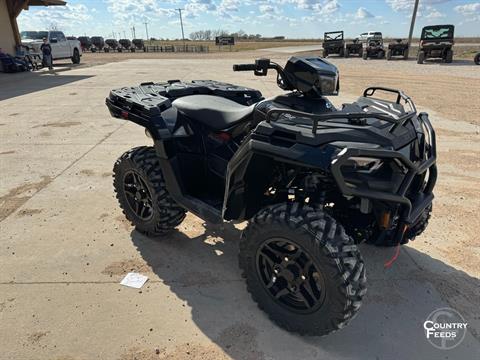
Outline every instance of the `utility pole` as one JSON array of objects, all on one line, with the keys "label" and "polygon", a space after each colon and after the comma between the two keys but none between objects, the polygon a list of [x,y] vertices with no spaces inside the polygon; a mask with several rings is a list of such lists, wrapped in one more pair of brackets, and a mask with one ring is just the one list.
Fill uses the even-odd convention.
[{"label": "utility pole", "polygon": [[146,38],[147,42],[149,40],[148,29],[148,21],[146,20],[145,19],[144,24],[145,24],[146,36],[147,40]]},{"label": "utility pole", "polygon": [[135,28],[135,26],[132,26],[131,30],[132,34],[132,39],[136,39]]},{"label": "utility pole", "polygon": [[184,49],[185,52],[185,41],[184,32],[182,16],[182,10],[185,10],[183,9],[179,8],[175,10],[179,11],[180,22],[181,24],[182,38]]},{"label": "utility pole", "polygon": [[408,42],[409,47],[411,44],[414,28],[417,12],[418,8],[419,0],[415,0],[415,2],[412,16],[410,28]]}]

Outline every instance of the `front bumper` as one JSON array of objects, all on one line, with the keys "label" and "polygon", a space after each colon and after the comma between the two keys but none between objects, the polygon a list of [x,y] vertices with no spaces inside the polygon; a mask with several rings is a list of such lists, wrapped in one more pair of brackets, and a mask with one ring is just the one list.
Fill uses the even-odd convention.
[{"label": "front bumper", "polygon": [[[387,150],[347,148],[338,155],[331,163],[331,171],[337,185],[344,195],[377,200],[400,205],[400,216],[399,221],[405,225],[409,226],[415,223],[424,211],[432,202],[434,197],[433,191],[437,178],[436,155],[436,146],[435,133],[426,113],[420,113],[417,117],[419,121],[419,125],[416,129],[418,136],[419,147],[422,152],[423,159],[420,161],[413,162],[399,151]],[[398,160],[406,170],[404,177],[399,186],[395,190],[389,191],[382,191],[376,190],[366,187],[361,187],[349,186],[342,173],[342,168],[351,157],[363,157],[387,160]],[[418,176],[424,175],[428,175],[426,183],[419,191],[412,194],[411,188],[413,180]]]}]

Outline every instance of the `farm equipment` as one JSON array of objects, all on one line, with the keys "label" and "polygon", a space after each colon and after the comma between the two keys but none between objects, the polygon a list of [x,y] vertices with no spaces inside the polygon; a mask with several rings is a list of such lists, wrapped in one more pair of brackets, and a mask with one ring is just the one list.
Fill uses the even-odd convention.
[{"label": "farm equipment", "polygon": [[[127,51],[135,52],[130,50],[133,48],[131,47],[132,43],[129,39],[128,39],[120,39],[119,42],[120,46],[119,49]],[[120,50],[118,51],[121,52]]]},{"label": "farm equipment", "polygon": [[106,39],[105,42],[108,47],[105,47],[105,52],[114,51],[122,52],[121,51],[121,47],[119,47],[119,44],[117,40],[115,39]]},{"label": "farm equipment", "polygon": [[381,35],[375,35],[368,38],[364,44],[363,53],[362,55],[364,60],[368,60],[366,59],[371,58],[383,59],[385,56],[385,51],[383,43],[383,39],[381,33],[376,33]]},{"label": "farm equipment", "polygon": [[89,50],[90,50],[91,46],[92,46],[92,42],[90,38],[85,36],[80,36],[82,37],[78,37],[78,39],[80,42],[82,49],[83,52]]},{"label": "farm equipment", "polygon": [[386,60],[390,60],[395,57],[400,57],[405,60],[409,59],[408,58],[409,50],[409,46],[408,42],[404,41],[401,39],[397,39],[393,42],[388,43],[388,49],[386,55]]},{"label": "farm equipment", "polygon": [[345,48],[345,57],[349,57],[353,55],[358,55],[356,56],[362,57],[363,51],[363,45],[361,41],[360,42],[358,38],[353,40],[350,43],[346,43]]},{"label": "farm equipment", "polygon": [[343,58],[344,54],[344,49],[345,45],[344,36],[344,31],[336,31],[334,32],[324,32],[324,40],[322,44],[323,50],[323,58],[327,57],[332,54],[338,55]]},{"label": "farm equipment", "polygon": [[132,42],[133,46],[132,48],[136,50],[140,50],[145,51],[145,47],[144,40],[142,39],[133,39]]},{"label": "farm equipment", "polygon": [[93,36],[95,37],[91,37],[91,41],[92,45],[90,49],[91,49],[92,52],[99,52],[105,49],[105,52],[108,52],[105,47],[105,42],[103,37],[97,36]]},{"label": "farm equipment", "polygon": [[423,64],[424,60],[431,58],[439,58],[446,63],[451,63],[453,59],[454,31],[454,25],[433,25],[431,26],[425,26],[422,30],[421,37],[417,59],[417,64]]},{"label": "farm equipment", "polygon": [[[367,88],[359,99],[338,109],[325,97],[339,94],[339,72],[335,66],[320,57],[291,57],[284,68],[268,59],[259,59],[251,64],[233,65],[233,71],[251,71],[257,76],[266,76],[269,70],[277,71],[277,85],[286,93],[266,99],[256,90],[215,81],[205,81],[149,83],[112,90],[105,102],[112,116],[141,125],[154,145],[135,147],[119,157],[113,168],[115,194],[126,217],[140,232],[149,236],[163,236],[182,223],[188,210],[209,223],[249,221],[239,242],[239,265],[255,302],[281,327],[301,334],[325,335],[343,327],[356,315],[366,291],[365,263],[356,244],[365,241],[382,246],[397,246],[413,239],[425,229],[430,215],[434,188],[437,176],[435,134],[426,112],[418,113],[412,100],[400,90],[377,87]],[[383,92],[395,95],[396,101],[389,101],[378,95]]]}]

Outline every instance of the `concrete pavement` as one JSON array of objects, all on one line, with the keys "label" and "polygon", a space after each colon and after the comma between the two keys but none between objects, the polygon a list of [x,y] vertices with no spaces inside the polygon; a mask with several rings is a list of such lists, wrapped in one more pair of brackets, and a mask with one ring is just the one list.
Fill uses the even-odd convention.
[{"label": "concrete pavement", "polygon": [[[472,359],[480,352],[478,311],[480,282],[477,278],[410,247],[403,247],[399,258],[391,269],[384,269],[383,263],[393,256],[393,250],[361,246],[366,259],[369,290],[359,314],[345,329],[324,338],[301,337],[283,331],[270,322],[251,300],[237,267],[238,229],[228,224],[222,227],[207,225],[191,214],[176,232],[164,239],[149,239],[136,232],[126,223],[113,196],[111,170],[116,158],[131,147],[151,143],[139,126],[111,118],[103,102],[110,89],[145,81],[175,79],[215,79],[257,88],[267,97],[281,92],[274,84],[274,77],[257,78],[248,73],[233,73],[230,69],[236,59],[162,60],[133,60],[62,72],[55,75],[43,72],[31,77],[0,74],[0,170],[2,174],[0,181],[0,339],[1,359],[221,359],[360,359],[437,358]],[[448,352],[435,349],[426,341],[422,325],[431,311],[446,306],[453,307],[462,313],[471,326],[463,344]],[[122,287],[117,282],[132,269],[148,275],[150,279],[141,291]],[[348,101],[350,95],[335,100]]]}]

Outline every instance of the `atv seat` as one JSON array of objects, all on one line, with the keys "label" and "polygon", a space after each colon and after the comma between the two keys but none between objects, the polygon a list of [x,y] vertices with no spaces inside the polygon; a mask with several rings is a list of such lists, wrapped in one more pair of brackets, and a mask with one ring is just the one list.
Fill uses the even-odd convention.
[{"label": "atv seat", "polygon": [[172,104],[179,112],[194,120],[198,121],[215,130],[223,130],[247,118],[253,112],[255,105],[245,106],[228,99],[222,97],[210,95],[191,95],[176,99]]}]

